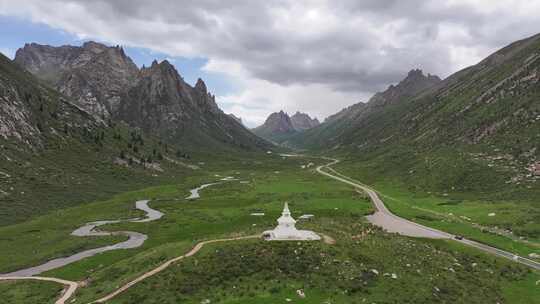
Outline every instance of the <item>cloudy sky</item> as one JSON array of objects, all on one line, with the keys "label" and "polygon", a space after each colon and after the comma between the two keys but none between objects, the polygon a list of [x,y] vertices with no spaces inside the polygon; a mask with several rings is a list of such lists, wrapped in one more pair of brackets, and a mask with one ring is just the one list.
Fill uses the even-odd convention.
[{"label": "cloudy sky", "polygon": [[17,49],[27,41],[54,45],[79,44],[87,40],[96,40],[109,44],[125,46],[128,54],[140,65],[149,63],[154,59],[170,59],[187,81],[193,82],[200,76],[215,94],[222,109],[240,116],[250,126],[261,124],[270,112],[282,109],[292,113],[298,110],[323,118],[350,104],[366,100],[374,93],[403,78],[410,69],[421,68],[426,72],[444,77],[462,68],[475,63],[497,49],[511,42],[540,32],[540,1],[532,0],[338,0],[305,0],[232,0],[228,1],[192,0],[175,1],[115,0],[74,1],[62,0],[0,0],[0,52],[12,57]]}]

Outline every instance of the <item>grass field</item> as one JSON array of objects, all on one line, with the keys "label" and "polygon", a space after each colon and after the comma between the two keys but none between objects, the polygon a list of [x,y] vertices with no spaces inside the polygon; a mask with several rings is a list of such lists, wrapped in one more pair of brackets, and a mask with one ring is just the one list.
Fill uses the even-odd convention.
[{"label": "grass field", "polygon": [[[338,243],[331,245],[322,243],[282,242],[270,243],[257,240],[211,245],[196,256],[184,261],[149,279],[115,299],[111,303],[198,303],[208,300],[212,303],[283,303],[289,299],[295,303],[411,303],[430,303],[443,302],[460,303],[513,302],[507,299],[509,294],[526,291],[518,297],[525,303],[533,303],[539,294],[534,285],[538,275],[532,274],[529,270],[506,261],[489,258],[478,252],[463,250],[447,241],[435,241],[417,240],[389,235],[364,223],[353,217],[342,215],[311,222],[307,227],[333,235]],[[297,295],[297,290],[302,290],[307,297],[303,298]]]},{"label": "grass field", "polygon": [[27,281],[23,282],[4,282],[0,283],[0,303],[4,304],[21,303],[54,303],[63,286],[53,282],[35,281]]},{"label": "grass field", "polygon": [[[360,303],[364,300],[379,303],[431,303],[435,301],[458,303],[482,303],[488,302],[519,303],[514,296],[533,301],[540,295],[534,285],[540,276],[521,266],[448,242],[411,239],[385,233],[366,223],[362,216],[373,211],[369,200],[346,185],[317,174],[313,166],[308,169],[300,169],[309,162],[321,163],[327,161],[266,155],[255,159],[213,165],[203,174],[180,178],[174,183],[119,194],[110,199],[61,210],[23,223],[0,228],[0,273],[36,264],[55,257],[112,242],[112,238],[79,238],[68,235],[71,231],[89,221],[140,216],[140,211],[134,210],[134,200],[151,199],[150,206],[166,214],[161,220],[145,223],[124,223],[105,226],[104,230],[130,230],[148,234],[148,240],[138,249],[110,251],[41,275],[86,282],[77,292],[73,303],[86,303],[112,291],[119,286],[170,258],[184,254],[198,241],[230,236],[254,234],[273,227],[285,201],[289,202],[295,218],[306,212],[316,215],[311,221],[299,221],[298,226],[327,234],[336,239],[336,244],[289,242],[270,243],[258,240],[242,241],[209,245],[196,255],[141,283],[110,303],[199,303],[208,299],[213,303],[283,303],[288,298],[297,303]],[[191,189],[201,184],[216,181],[226,176],[235,176],[237,180],[224,182],[202,190],[201,198],[195,201],[184,200]],[[17,282],[11,293],[22,294],[30,292],[35,282]],[[44,286],[43,299],[51,299],[51,295],[58,291],[58,286]],[[295,294],[297,289],[303,289],[306,294],[304,299]],[[255,212],[264,212],[266,216],[251,216]],[[22,297],[13,303],[36,303],[23,301]],[[21,247],[26,254],[18,254]],[[8,284],[0,283],[2,289]]]}]

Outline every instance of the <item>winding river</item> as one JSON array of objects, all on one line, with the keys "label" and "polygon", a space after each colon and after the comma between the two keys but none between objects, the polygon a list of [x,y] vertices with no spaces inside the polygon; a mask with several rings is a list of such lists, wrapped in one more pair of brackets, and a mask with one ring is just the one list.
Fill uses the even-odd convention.
[{"label": "winding river", "polygon": [[[99,230],[98,227],[105,225],[126,222],[130,222],[139,223],[148,222],[160,219],[165,214],[148,206],[149,200],[140,200],[135,202],[136,209],[146,212],[145,217],[141,218],[136,218],[121,220],[106,220],[91,222],[85,224],[72,232],[71,235],[80,237],[95,236],[100,236],[123,235],[128,236],[127,240],[122,242],[97,248],[85,250],[77,253],[70,256],[53,259],[46,262],[40,265],[19,270],[13,272],[0,274],[0,277],[25,277],[34,276],[53,269],[59,268],[72,263],[95,255],[101,253],[113,250],[136,248],[142,246],[148,237],[144,234],[132,231],[117,231],[111,232]],[[185,198],[191,200],[200,198],[199,191],[207,187],[221,183],[222,182],[213,182],[215,183],[204,184],[196,188],[190,190],[191,195]],[[227,177],[220,180],[225,181],[235,180],[231,177]]]},{"label": "winding river", "polygon": [[71,235],[81,237],[94,236],[124,235],[128,236],[128,240],[115,244],[83,251],[67,257],[57,258],[40,265],[24,269],[9,273],[0,274],[0,277],[29,276],[34,276],[43,272],[58,268],[94,255],[112,250],[136,248],[142,245],[148,237],[144,234],[131,231],[121,231],[109,232],[96,229],[98,227],[103,225],[124,222],[149,222],[161,218],[164,214],[148,206],[149,200],[140,200],[135,203],[136,208],[147,213],[144,219],[138,218],[123,220],[106,220],[87,223],[83,226],[73,231]]},{"label": "winding river", "polygon": [[228,176],[221,179],[222,182],[216,182],[212,183],[204,184],[191,190],[190,191],[190,195],[185,199],[191,200],[200,198],[200,196],[199,191],[203,190],[203,189],[213,185],[221,184],[219,183],[230,181],[237,180],[236,178],[229,176]]},{"label": "winding river", "polygon": [[186,199],[191,200],[200,198],[200,196],[199,191],[207,187],[218,184],[220,183],[210,183],[208,184],[204,184],[198,187],[191,190],[190,191],[191,194],[187,197],[186,198]]}]

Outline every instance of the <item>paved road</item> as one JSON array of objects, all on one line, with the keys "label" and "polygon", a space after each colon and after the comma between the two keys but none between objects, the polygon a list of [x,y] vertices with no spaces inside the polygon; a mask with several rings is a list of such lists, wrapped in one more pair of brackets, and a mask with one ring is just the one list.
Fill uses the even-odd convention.
[{"label": "paved road", "polygon": [[339,162],[337,159],[325,158],[331,161],[330,163],[317,167],[316,171],[321,174],[363,190],[369,195],[376,209],[375,213],[367,217],[370,222],[390,232],[395,232],[407,236],[446,239],[452,239],[463,244],[477,248],[491,254],[506,258],[525,265],[540,271],[540,263],[523,257],[518,256],[512,253],[471,240],[465,239],[458,240],[451,234],[419,224],[397,216],[390,212],[374,190],[332,169],[331,166]]}]

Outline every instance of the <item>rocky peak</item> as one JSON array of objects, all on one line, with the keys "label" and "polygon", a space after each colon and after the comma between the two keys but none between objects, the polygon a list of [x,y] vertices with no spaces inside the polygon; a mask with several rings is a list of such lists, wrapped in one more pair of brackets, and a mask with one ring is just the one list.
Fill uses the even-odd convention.
[{"label": "rocky peak", "polygon": [[272,133],[288,133],[296,131],[293,126],[290,118],[288,114],[282,110],[279,112],[275,112],[269,115],[264,124],[257,128],[263,128]]},{"label": "rocky peak", "polygon": [[103,44],[96,42],[92,41],[88,41],[84,43],[83,42],[82,49],[96,54],[98,54],[108,49],[109,47]]},{"label": "rocky peak", "polygon": [[70,64],[70,61],[77,57],[80,52],[77,47],[67,46],[54,47],[47,45],[42,45],[35,43],[26,43],[24,47],[17,50],[16,52],[14,61],[18,64],[37,76],[53,82],[57,79],[60,72]]},{"label": "rocky peak", "polygon": [[207,88],[205,83],[204,82],[201,78],[198,78],[197,83],[196,81],[195,89],[200,92],[206,93],[207,92]]},{"label": "rocky peak", "polygon": [[426,76],[421,69],[414,69],[410,71],[409,70],[407,77],[398,84],[398,86],[403,86],[407,84],[415,85],[419,85],[434,84],[440,82],[441,80],[438,76],[429,74],[429,72]]},{"label": "rocky peak", "polygon": [[232,113],[227,114],[236,121],[242,125],[243,125],[243,123],[242,118],[237,116]]},{"label": "rocky peak", "polygon": [[390,85],[386,91],[376,93],[370,100],[369,105],[378,107],[393,104],[404,98],[413,96],[441,82],[441,80],[438,76],[429,74],[425,75],[421,69],[414,69],[408,72],[407,76],[396,85]]},{"label": "rocky peak", "polygon": [[150,67],[142,67],[140,74],[143,77],[152,77],[157,80],[161,78],[166,79],[177,81],[183,80],[182,79],[179,74],[173,65],[169,63],[166,59],[159,63],[154,59]]},{"label": "rocky peak", "polygon": [[320,123],[317,118],[311,118],[308,114],[297,111],[292,117],[291,115],[291,121],[294,128],[299,131],[307,130],[319,125]]}]

